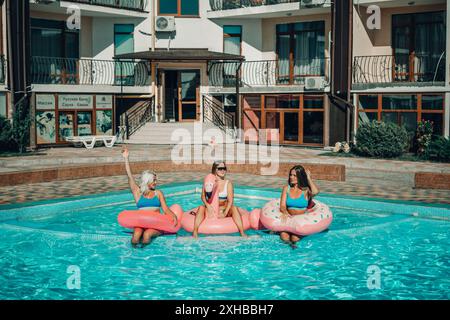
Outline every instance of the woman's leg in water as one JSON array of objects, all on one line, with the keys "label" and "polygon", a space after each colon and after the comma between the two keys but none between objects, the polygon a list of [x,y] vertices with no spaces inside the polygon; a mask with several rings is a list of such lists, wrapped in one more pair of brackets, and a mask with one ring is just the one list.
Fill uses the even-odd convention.
[{"label": "woman's leg in water", "polygon": [[247,236],[243,229],[243,223],[241,213],[240,215],[239,211],[236,206],[232,206],[230,211],[231,211],[232,216],[233,220],[238,228],[239,232],[240,232],[241,236],[246,237],[248,237]]},{"label": "woman's leg in water", "polygon": [[301,240],[301,237],[300,237],[296,235],[292,234],[290,237],[290,241],[295,244],[296,243]]},{"label": "woman's leg in water", "polygon": [[134,246],[138,244],[142,235],[144,229],[136,227],[134,230],[131,242]]},{"label": "woman's leg in water", "polygon": [[290,237],[289,233],[285,232],[281,232],[280,235],[280,239],[284,242],[288,244],[290,244]]},{"label": "woman's leg in water", "polygon": [[153,229],[146,229],[143,236],[143,240],[142,241],[143,245],[149,245],[152,240],[152,238],[154,238],[162,234],[158,231]]},{"label": "woman's leg in water", "polygon": [[193,235],[194,238],[198,238],[198,229],[200,225],[203,221],[205,217],[205,213],[206,209],[205,206],[200,206],[197,211],[194,222],[194,226]]}]

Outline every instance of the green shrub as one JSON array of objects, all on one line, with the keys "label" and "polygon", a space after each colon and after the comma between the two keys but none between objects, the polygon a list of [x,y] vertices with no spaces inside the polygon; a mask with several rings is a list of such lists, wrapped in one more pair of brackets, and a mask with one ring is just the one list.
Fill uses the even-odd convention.
[{"label": "green shrub", "polygon": [[31,123],[30,116],[29,112],[28,99],[23,99],[16,105],[13,117],[12,136],[15,143],[19,152],[22,153],[26,152],[26,149],[29,144],[30,136],[30,127]]},{"label": "green shrub", "polygon": [[433,122],[431,121],[423,120],[418,123],[416,133],[414,150],[417,155],[422,156],[426,151],[428,147],[431,142],[433,133]]},{"label": "green shrub", "polygon": [[423,156],[425,159],[442,162],[450,162],[450,140],[447,138],[440,136],[434,136],[432,141],[430,143]]},{"label": "green shrub", "polygon": [[391,158],[399,156],[405,153],[409,149],[410,143],[410,137],[406,129],[395,124],[377,121],[374,121],[361,124],[356,135],[356,144],[354,148],[355,153],[361,156],[384,158]]},{"label": "green shrub", "polygon": [[0,115],[0,152],[3,151],[11,151],[16,149],[16,146],[13,140],[12,135],[12,126],[10,121],[4,117]]}]

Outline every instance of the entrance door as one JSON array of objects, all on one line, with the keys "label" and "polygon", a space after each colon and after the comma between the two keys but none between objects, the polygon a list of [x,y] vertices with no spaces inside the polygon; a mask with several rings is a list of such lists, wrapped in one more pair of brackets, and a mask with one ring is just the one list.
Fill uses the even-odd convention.
[{"label": "entrance door", "polygon": [[166,120],[171,121],[194,121],[198,120],[199,96],[200,78],[200,74],[199,70],[165,70],[164,73],[164,115]]},{"label": "entrance door", "polygon": [[179,112],[179,121],[193,121],[198,120],[198,115],[197,111],[199,104],[199,96],[200,74],[198,70],[186,70],[184,71],[180,71],[179,78],[179,86],[178,90],[179,106],[178,110]]}]

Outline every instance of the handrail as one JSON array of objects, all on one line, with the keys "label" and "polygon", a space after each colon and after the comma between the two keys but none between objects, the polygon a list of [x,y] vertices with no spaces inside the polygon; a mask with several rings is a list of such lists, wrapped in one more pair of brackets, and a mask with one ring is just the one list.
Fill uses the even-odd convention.
[{"label": "handrail", "polygon": [[261,6],[268,5],[273,5],[287,3],[292,3],[299,2],[302,0],[210,0],[210,6],[213,11],[217,11],[235,9],[249,7]]},{"label": "handrail", "polygon": [[138,103],[124,113],[126,132],[127,139],[138,130],[147,123],[153,119],[153,114],[154,98],[151,98],[151,100],[145,101]]},{"label": "handrail", "polygon": [[233,114],[225,112],[222,104],[220,104],[212,97],[206,96],[208,95],[203,95],[204,122],[209,122],[211,123],[226,133],[228,129],[235,129],[235,118]]},{"label": "handrail", "polygon": [[240,76],[240,81],[239,85],[242,87],[288,85],[295,85],[304,84],[305,78],[317,76],[328,78],[327,74],[329,59],[328,57],[321,58],[317,58],[286,60],[265,60],[251,61],[237,62],[226,61],[220,62],[212,62],[209,67],[209,81],[211,86],[232,87],[236,86],[236,73],[241,63]]},{"label": "handrail", "polygon": [[150,85],[150,66],[148,61],[101,60],[93,59],[85,59],[33,56],[31,59],[31,81],[35,84],[57,84],[80,85],[111,85],[134,86],[146,86]]},{"label": "handrail", "polygon": [[445,68],[441,68],[445,65],[445,59],[442,54],[436,55],[413,54],[398,55],[384,55],[362,56],[355,56],[353,63],[353,84],[376,83],[411,82],[426,82],[445,81]]},{"label": "handrail", "polygon": [[71,2],[72,2],[103,6],[108,7],[122,9],[132,10],[139,11],[143,11],[147,8],[148,0],[67,0]]}]

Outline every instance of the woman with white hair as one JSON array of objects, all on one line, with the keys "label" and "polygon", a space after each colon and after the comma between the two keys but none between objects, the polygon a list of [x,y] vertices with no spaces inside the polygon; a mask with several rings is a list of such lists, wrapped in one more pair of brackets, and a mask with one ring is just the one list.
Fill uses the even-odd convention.
[{"label": "woman with white hair", "polygon": [[[178,223],[177,216],[168,207],[163,194],[160,190],[156,190],[157,180],[156,172],[145,170],[147,171],[142,172],[139,187],[131,172],[129,161],[129,151],[125,146],[122,151],[122,155],[125,160],[125,166],[128,178],[129,185],[137,206],[139,210],[161,211],[162,208],[162,214],[167,214],[172,215],[175,227]],[[137,246],[142,236],[142,242],[143,246],[148,245],[152,239],[162,234],[160,231],[153,229],[145,229],[138,227],[134,228],[133,236],[131,241],[133,246]]]}]

